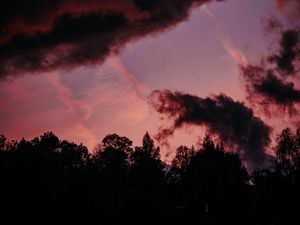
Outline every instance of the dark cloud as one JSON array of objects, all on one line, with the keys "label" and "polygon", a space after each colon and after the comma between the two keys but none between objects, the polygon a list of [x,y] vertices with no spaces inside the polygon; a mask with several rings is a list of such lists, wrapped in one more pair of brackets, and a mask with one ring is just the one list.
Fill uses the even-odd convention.
[{"label": "dark cloud", "polygon": [[244,78],[246,86],[246,90],[248,95],[247,98],[251,103],[256,104],[264,108],[265,112],[270,113],[270,107],[274,106],[278,110],[284,111],[288,110],[291,116],[295,111],[295,105],[300,102],[300,90],[296,89],[294,83],[292,82],[285,81],[278,76],[274,70],[268,69],[264,69],[263,66],[255,66],[250,64],[245,66],[241,66],[240,71]]},{"label": "dark cloud", "polygon": [[188,18],[189,13],[192,8],[198,5],[211,1],[211,0],[131,0],[89,0],[85,1],[77,0],[70,1],[66,0],[33,0],[27,1],[15,0],[5,1],[0,1],[0,79],[10,75],[15,75],[27,73],[42,72],[63,68],[69,69],[81,65],[100,63],[112,52],[116,52],[129,41],[143,36],[160,32]]},{"label": "dark cloud", "polygon": [[299,71],[300,48],[299,47],[300,43],[299,30],[295,29],[284,30],[280,24],[280,29],[271,30],[280,35],[279,47],[277,49],[276,53],[270,53],[269,56],[262,57],[259,64],[255,65],[251,64],[240,66],[240,72],[244,80],[247,94],[247,99],[253,106],[262,110],[266,115],[270,116],[287,112],[292,116],[297,112],[297,106],[300,102],[300,89],[297,89],[295,82],[297,82],[297,78]]},{"label": "dark cloud", "polygon": [[184,126],[185,125],[190,125],[205,126],[208,130],[209,133],[216,134],[223,140],[225,144],[236,149],[244,160],[248,162],[249,168],[253,168],[256,166],[263,165],[266,157],[265,148],[269,145],[271,129],[259,118],[253,115],[253,111],[242,103],[234,100],[223,94],[211,97],[202,98],[188,94],[177,92],[172,92],[168,90],[155,90],[150,97],[150,104],[154,107],[156,111],[167,116],[174,123],[171,127],[159,130],[160,131],[156,138],[161,142],[173,134],[175,130]]},{"label": "dark cloud", "polygon": [[280,43],[280,47],[279,52],[268,57],[269,61],[274,63],[276,64],[278,69],[280,70],[282,75],[294,75],[296,71],[295,65],[299,59],[300,58],[299,35],[299,31],[297,30],[287,30],[283,32],[282,33]]}]

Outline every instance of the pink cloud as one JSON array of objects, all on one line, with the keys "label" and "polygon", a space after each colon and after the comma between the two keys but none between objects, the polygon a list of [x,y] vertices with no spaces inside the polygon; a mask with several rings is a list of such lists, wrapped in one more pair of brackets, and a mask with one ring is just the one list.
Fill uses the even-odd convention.
[{"label": "pink cloud", "polygon": [[143,96],[148,95],[150,92],[148,88],[143,84],[138,81],[134,76],[124,65],[119,56],[111,56],[108,60],[110,64],[113,68],[120,76],[131,84],[135,90],[138,95]]},{"label": "pink cloud", "polygon": [[231,42],[229,38],[228,38],[224,35],[220,34],[219,36],[219,40],[222,45],[224,49],[227,53],[230,58],[235,62],[238,64],[245,66],[248,64],[248,61],[246,57],[241,50],[234,46],[232,42]]},{"label": "pink cloud", "polygon": [[33,76],[30,76],[0,83],[1,91],[0,91],[2,107],[0,114],[0,125],[1,123],[0,132],[8,136],[9,138],[18,139],[22,137],[29,138],[38,135],[47,130],[52,130],[54,127],[60,129],[72,121],[64,121],[63,114],[64,116],[65,109],[59,102],[55,95],[55,92],[51,86],[47,85],[47,75],[43,78],[37,78]]},{"label": "pink cloud", "polygon": [[86,140],[83,142],[89,143],[89,145],[95,145],[97,141],[97,139],[95,135],[91,129],[87,126],[87,123],[93,113],[91,108],[88,104],[81,100],[75,99],[72,96],[71,90],[61,82],[60,78],[57,74],[53,74],[53,75],[49,77],[49,80],[52,85],[55,89],[59,98],[67,107],[69,113],[74,114],[79,114],[78,120],[73,126],[75,136],[79,136],[82,140]]}]

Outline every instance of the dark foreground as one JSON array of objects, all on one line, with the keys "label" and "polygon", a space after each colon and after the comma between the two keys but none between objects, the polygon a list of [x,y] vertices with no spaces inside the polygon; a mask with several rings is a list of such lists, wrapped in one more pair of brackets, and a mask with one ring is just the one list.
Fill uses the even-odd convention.
[{"label": "dark foreground", "polygon": [[51,131],[30,141],[22,140],[18,142],[6,140],[4,136],[0,136],[0,179],[1,207],[0,216],[1,224],[23,224],[29,222],[39,224],[79,223],[86,224],[232,224],[253,224],[258,225],[299,224],[300,186],[300,130],[294,133],[289,129],[285,129],[278,138],[275,150],[276,155],[272,161],[272,165],[266,169],[257,169],[250,176],[237,154],[225,152],[222,144],[217,144],[208,137],[205,138],[200,149],[190,148],[180,145],[170,166],[161,161],[159,148],[154,146],[154,142],[146,132],[142,146],[134,147],[129,139],[115,134],[106,136],[91,155],[85,146],[59,140]]}]

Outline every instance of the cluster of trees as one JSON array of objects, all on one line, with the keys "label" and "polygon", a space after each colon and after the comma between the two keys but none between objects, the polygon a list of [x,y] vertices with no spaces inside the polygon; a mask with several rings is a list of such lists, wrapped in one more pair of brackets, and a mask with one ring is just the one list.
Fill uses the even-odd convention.
[{"label": "cluster of trees", "polygon": [[0,139],[0,179],[1,207],[2,219],[6,216],[9,220],[19,219],[34,218],[38,215],[43,217],[43,222],[57,218],[63,218],[69,221],[76,221],[80,219],[95,221],[99,224],[103,223],[120,221],[146,223],[163,223],[161,222],[192,224],[292,224],[288,222],[297,219],[297,213],[299,209],[300,159],[300,128],[294,133],[287,127],[278,138],[275,150],[276,156],[271,167],[266,169],[257,169],[250,175],[237,154],[230,152],[225,152],[222,143],[217,144],[209,136],[205,137],[200,149],[190,148],[183,146],[177,148],[175,157],[170,165],[165,164],[160,157],[160,149],[156,146],[148,133],[144,134],[142,145],[134,147],[130,139],[113,134],[106,136],[93,153],[89,153],[85,146],[61,140],[50,131],[32,140],[9,141],[1,134]]}]

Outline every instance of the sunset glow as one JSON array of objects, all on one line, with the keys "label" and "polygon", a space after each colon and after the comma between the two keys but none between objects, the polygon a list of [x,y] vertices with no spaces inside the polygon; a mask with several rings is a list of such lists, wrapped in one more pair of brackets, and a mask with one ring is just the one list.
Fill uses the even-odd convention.
[{"label": "sunset glow", "polygon": [[[258,63],[270,50],[269,41],[273,38],[264,32],[264,22],[270,17],[277,17],[281,23],[288,25],[292,15],[297,16],[292,8],[292,14],[286,15],[292,7],[297,5],[296,1],[262,0],[232,0],[217,2],[201,1],[205,3],[191,9],[187,18],[166,28],[158,28],[153,34],[150,30],[129,39],[124,43],[114,45],[115,50],[100,57],[99,62],[84,63],[72,62],[68,66],[50,65],[46,68],[41,65],[39,69],[25,69],[14,67],[11,72],[3,72],[0,84],[1,112],[0,110],[0,132],[6,135],[9,139],[32,138],[50,130],[61,137],[88,146],[91,151],[107,133],[116,133],[130,137],[138,145],[146,130],[154,137],[162,123],[160,116],[149,104],[149,96],[152,91],[158,89],[166,89],[188,93],[202,97],[206,97],[222,93],[251,107],[246,97],[243,80],[239,72],[239,65],[245,65],[249,63]],[[68,3],[61,6],[59,11],[49,10],[45,16],[49,19],[39,23],[19,19],[12,22],[13,26],[1,40],[3,47],[14,34],[34,35],[38,31],[49,33],[53,22],[58,15],[68,12],[77,16],[98,11],[117,12],[124,14],[131,23],[151,16],[138,11],[134,6],[121,1],[114,1],[110,4],[100,4],[90,1],[90,3],[76,7]],[[206,131],[205,127],[187,126],[177,131],[169,140],[171,148],[162,146],[164,155],[169,155],[178,144],[197,145],[198,140]],[[274,138],[282,128],[288,125],[293,127],[299,119],[298,114],[291,117],[286,114],[268,118],[259,108],[253,108],[256,115],[272,128],[271,138]],[[77,44],[75,40],[68,45],[58,44],[55,51],[65,54]],[[58,55],[48,52],[48,59],[58,60]],[[8,65],[6,61],[1,59],[0,65]],[[293,85],[298,88],[298,78]],[[95,38],[91,42],[96,41],[98,33]],[[82,54],[79,49],[78,54]]]}]

